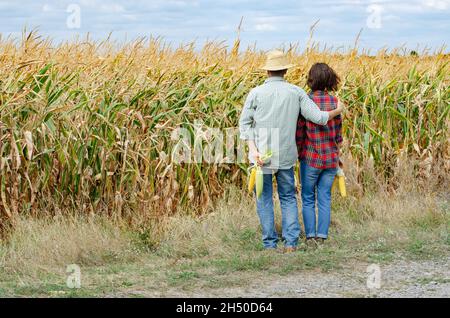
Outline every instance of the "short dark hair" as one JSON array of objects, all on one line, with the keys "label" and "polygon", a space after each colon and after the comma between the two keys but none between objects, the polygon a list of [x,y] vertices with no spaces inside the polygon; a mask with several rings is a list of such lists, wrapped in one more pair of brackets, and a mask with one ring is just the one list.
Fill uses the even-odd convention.
[{"label": "short dark hair", "polygon": [[269,70],[268,72],[269,76],[275,76],[282,77],[287,73],[287,69],[282,69],[284,70],[271,71]]},{"label": "short dark hair", "polygon": [[312,91],[323,90],[335,91],[340,81],[339,77],[333,69],[325,63],[315,63],[311,68],[308,75],[307,84]]}]

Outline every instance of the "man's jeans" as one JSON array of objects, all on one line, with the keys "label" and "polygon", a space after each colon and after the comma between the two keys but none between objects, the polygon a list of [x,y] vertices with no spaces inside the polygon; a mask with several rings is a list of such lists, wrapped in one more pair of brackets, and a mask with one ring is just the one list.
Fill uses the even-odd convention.
[{"label": "man's jeans", "polygon": [[[300,170],[302,190],[301,192],[302,202],[302,211],[306,237],[307,238],[317,237],[326,239],[328,237],[328,233],[331,217],[331,188],[338,168],[322,169],[318,169],[310,166],[302,161]],[[317,192],[318,210],[318,221],[317,232],[316,229],[316,215],[315,211],[316,201],[316,194]]]},{"label": "man's jeans", "polygon": [[[300,234],[300,227],[298,219],[298,208],[297,204],[294,174],[293,168],[289,169],[279,170],[275,173],[282,214],[282,234],[286,247],[296,247],[298,243],[298,239]],[[262,235],[263,243],[265,248],[276,248],[278,240],[278,235],[275,228],[274,215],[273,199],[272,174],[266,172],[263,177],[263,191],[259,199],[257,199],[257,210],[262,228]]]}]

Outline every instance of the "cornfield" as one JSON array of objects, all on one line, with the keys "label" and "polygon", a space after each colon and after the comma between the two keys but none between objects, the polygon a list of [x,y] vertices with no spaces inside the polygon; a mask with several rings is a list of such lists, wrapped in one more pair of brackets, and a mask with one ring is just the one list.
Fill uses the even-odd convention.
[{"label": "cornfield", "polygon": [[[266,75],[258,69],[264,59],[264,53],[251,48],[239,49],[239,42],[231,49],[220,43],[209,43],[197,50],[193,44],[177,47],[169,46],[159,39],[143,39],[121,45],[110,40],[95,42],[88,39],[57,44],[32,32],[19,40],[0,38],[0,181],[1,189],[0,218],[6,221],[20,214],[35,215],[41,213],[55,214],[68,208],[75,208],[82,213],[105,213],[115,217],[127,217],[149,213],[170,214],[180,207],[195,212],[206,211],[231,183],[243,187],[247,178],[247,164],[174,163],[171,156],[175,143],[171,135],[176,128],[183,127],[193,132],[194,122],[200,120],[205,126],[222,129],[236,127],[244,100],[250,89],[264,81]],[[359,54],[355,49],[342,53],[310,47],[301,51],[296,47],[288,48],[289,56],[297,66],[288,73],[288,81],[305,88],[306,74],[312,64],[319,61],[329,63],[343,79],[338,95],[347,105],[344,123],[344,152],[358,172],[357,182],[363,183],[366,163],[371,162],[380,179],[394,189],[396,169],[402,162],[411,162],[416,178],[427,179],[437,171],[444,183],[449,172],[449,111],[450,107],[449,70],[450,57],[442,52],[413,55],[401,54],[400,50],[380,51],[375,55]]]}]

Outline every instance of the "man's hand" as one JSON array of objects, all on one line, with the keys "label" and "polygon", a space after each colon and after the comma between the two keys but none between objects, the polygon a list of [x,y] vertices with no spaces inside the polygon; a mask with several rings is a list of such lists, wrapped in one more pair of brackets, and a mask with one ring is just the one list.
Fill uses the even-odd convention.
[{"label": "man's hand", "polygon": [[338,102],[336,110],[340,111],[339,112],[339,114],[343,113],[343,112],[345,109],[345,104],[343,102],[342,103],[340,99],[338,99]]},{"label": "man's hand", "polygon": [[345,110],[345,104],[338,99],[338,101],[337,108],[333,110],[328,112],[329,117],[329,121],[330,120],[339,115]]},{"label": "man's hand", "polygon": [[249,157],[253,159],[259,166],[261,166],[265,163],[261,160],[261,155],[258,150],[254,141],[253,140],[249,140],[248,142],[249,150]]},{"label": "man's hand", "polygon": [[257,164],[257,165],[261,166],[265,163],[261,160],[261,154],[257,151],[253,151],[255,152],[250,152],[250,157],[254,159],[254,160]]}]

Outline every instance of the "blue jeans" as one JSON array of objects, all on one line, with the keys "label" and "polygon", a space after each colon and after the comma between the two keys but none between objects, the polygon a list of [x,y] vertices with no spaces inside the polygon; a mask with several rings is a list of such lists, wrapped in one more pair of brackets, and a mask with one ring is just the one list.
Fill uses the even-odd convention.
[{"label": "blue jeans", "polygon": [[[300,227],[298,217],[298,210],[295,185],[294,172],[293,168],[278,171],[275,174],[282,215],[282,234],[286,247],[296,247],[298,244],[298,240],[300,233]],[[262,237],[264,248],[276,248],[278,241],[278,235],[275,228],[273,198],[272,173],[265,173],[263,177],[263,191],[259,199],[257,199],[257,209],[262,229]]]},{"label": "blue jeans", "polygon": [[[301,178],[301,183],[302,211],[305,230],[306,238],[310,238],[317,237],[326,239],[328,236],[328,232],[331,219],[331,188],[338,168],[322,169],[318,169],[308,165],[302,161],[300,170]],[[316,203],[316,194],[317,192],[318,212],[318,225],[316,231],[316,215],[315,211]]]}]

